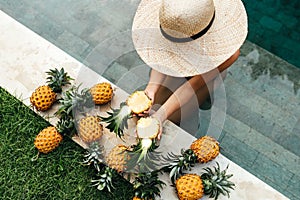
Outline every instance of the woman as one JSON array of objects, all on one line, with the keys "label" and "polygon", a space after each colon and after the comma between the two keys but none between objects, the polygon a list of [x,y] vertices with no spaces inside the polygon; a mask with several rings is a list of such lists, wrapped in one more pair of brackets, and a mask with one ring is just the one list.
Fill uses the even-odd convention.
[{"label": "woman", "polygon": [[[138,54],[152,69],[150,75],[150,79],[145,91],[148,96],[153,100],[153,107],[155,111],[151,116],[157,118],[161,124],[167,119],[179,124],[186,120],[188,120],[192,113],[197,113],[199,107],[207,98],[210,92],[218,86],[219,77],[225,78],[226,74],[226,69],[232,65],[239,56],[239,49],[246,37],[247,33],[247,15],[241,0],[142,0],[137,10],[133,23],[133,41]],[[162,129],[158,137],[160,140]]]}]

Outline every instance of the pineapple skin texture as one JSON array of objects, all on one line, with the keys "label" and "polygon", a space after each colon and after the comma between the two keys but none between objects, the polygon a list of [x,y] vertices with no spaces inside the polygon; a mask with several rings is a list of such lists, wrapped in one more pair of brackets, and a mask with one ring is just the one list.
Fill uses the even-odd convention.
[{"label": "pineapple skin texture", "polygon": [[190,148],[194,153],[197,157],[199,162],[202,163],[206,163],[212,160],[218,156],[220,151],[220,149],[218,141],[214,138],[210,136],[204,136],[195,141],[191,144]]},{"label": "pineapple skin texture", "polygon": [[57,95],[49,86],[45,85],[37,88],[32,94],[30,98],[30,101],[33,106],[39,111],[44,111],[48,110],[52,106],[56,99]]},{"label": "pineapple skin texture", "polygon": [[[135,196],[135,198],[134,196],[132,200],[145,200],[138,197]],[[151,198],[150,200],[152,200]]]},{"label": "pineapple skin texture", "polygon": [[87,144],[89,144],[100,139],[102,137],[103,133],[103,127],[100,123],[100,118],[99,118],[95,116],[88,116],[83,118],[79,121],[78,128],[78,134],[82,141],[86,143]]},{"label": "pineapple skin texture", "polygon": [[38,151],[46,154],[52,151],[57,147],[59,146],[59,144],[63,139],[63,138],[60,133],[59,133],[55,127],[51,126],[44,129],[36,136],[34,143],[35,147],[39,150]]},{"label": "pineapple skin texture", "polygon": [[100,105],[105,104],[111,101],[111,100],[113,96],[113,89],[110,83],[106,82],[102,82],[104,83],[99,83],[93,86],[90,90],[91,94],[92,94],[93,100],[96,105]]},{"label": "pineapple skin texture", "polygon": [[128,153],[125,151],[129,148],[124,145],[118,145],[114,147],[107,156],[106,158],[106,162],[109,167],[116,170],[118,173],[122,173],[123,172],[126,170],[126,166],[127,162],[130,158]]},{"label": "pineapple skin texture", "polygon": [[202,182],[201,177],[195,174],[187,174],[180,177],[180,178],[176,180],[176,186],[177,194],[180,200],[197,200],[203,197],[204,193],[203,183]]}]

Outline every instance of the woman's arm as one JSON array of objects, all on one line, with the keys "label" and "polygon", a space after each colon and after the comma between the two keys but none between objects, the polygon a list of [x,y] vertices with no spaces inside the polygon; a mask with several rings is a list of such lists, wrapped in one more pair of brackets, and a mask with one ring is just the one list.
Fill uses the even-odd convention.
[{"label": "woman's arm", "polygon": [[150,73],[150,76],[149,81],[145,89],[145,91],[149,98],[151,98],[153,102],[156,93],[163,82],[165,80],[166,76],[166,75],[159,72],[153,69],[152,69]]},{"label": "woman's arm", "polygon": [[[189,102],[193,95],[195,95],[198,90],[203,87],[209,82],[215,79],[219,73],[225,70],[235,62],[239,55],[239,49],[236,53],[223,63],[217,68],[211,71],[204,74],[195,76],[178,88],[168,99],[160,108],[158,111],[153,114],[153,117],[156,117],[161,123],[161,124],[167,119],[176,111],[182,107],[184,105]],[[160,139],[160,134],[159,137]]]}]

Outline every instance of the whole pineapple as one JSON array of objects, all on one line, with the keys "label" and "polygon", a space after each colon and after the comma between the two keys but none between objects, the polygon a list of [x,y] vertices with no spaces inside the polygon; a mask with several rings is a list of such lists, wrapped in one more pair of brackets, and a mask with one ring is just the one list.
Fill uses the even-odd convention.
[{"label": "whole pineapple", "polygon": [[121,173],[127,170],[127,163],[130,158],[127,149],[128,151],[128,147],[120,144],[121,145],[116,145],[109,153],[106,158],[106,162],[109,167],[116,170],[119,173]]},{"label": "whole pineapple", "polygon": [[99,83],[94,85],[90,90],[92,96],[95,103],[95,104],[100,105],[108,103],[112,99],[113,95],[113,89],[110,83],[106,82],[102,82],[104,83]]},{"label": "whole pineapple", "polygon": [[212,160],[218,156],[220,151],[220,149],[218,141],[214,138],[210,136],[204,136],[199,139],[195,141],[191,144],[190,148],[194,153],[197,157],[198,161],[201,163],[206,163]]},{"label": "whole pineapple", "polygon": [[47,81],[48,85],[44,85],[37,88],[32,94],[30,98],[30,101],[33,106],[39,111],[45,111],[49,109],[56,100],[57,94],[55,93],[59,93],[62,91],[62,87],[71,83],[69,81],[73,79],[65,73],[64,69],[62,67],[61,70],[56,69],[45,72],[48,74]]},{"label": "whole pineapple", "polygon": [[105,127],[107,128],[112,132],[116,133],[117,136],[121,138],[124,134],[123,133],[124,128],[127,128],[127,120],[133,116],[133,115],[137,115],[149,110],[152,104],[152,102],[149,98],[145,93],[144,91],[136,91],[129,96],[126,101],[120,104],[120,108],[116,109],[112,109],[112,112],[107,112],[108,116],[109,117],[101,117],[102,121],[107,123],[109,124]]},{"label": "whole pineapple", "polygon": [[62,93],[62,97],[59,101],[60,104],[58,109],[55,113],[55,114],[59,119],[58,123],[57,124],[57,128],[60,129],[60,133],[64,135],[64,136],[68,136],[71,137],[77,133],[76,121],[75,116],[80,116],[80,114],[85,113],[87,109],[94,107],[94,103],[92,100],[91,94],[87,88],[85,88],[80,91],[79,90],[79,86],[73,86],[66,91]]},{"label": "whole pineapple", "polygon": [[101,170],[98,166],[104,162],[104,148],[99,142],[103,134],[103,127],[100,123],[100,118],[96,116],[86,116],[81,119],[80,120],[78,124],[78,135],[81,139],[87,146],[87,151],[85,155],[85,159],[83,163],[89,165],[93,164],[97,171]]},{"label": "whole pineapple", "polygon": [[201,177],[195,174],[187,174],[180,177],[180,178],[176,180],[176,186],[177,194],[180,200],[197,200],[203,197],[204,193],[203,183]]},{"label": "whole pineapple", "polygon": [[203,136],[195,141],[191,144],[190,149],[184,150],[182,149],[180,155],[176,155],[171,153],[166,157],[164,158],[166,165],[162,168],[166,171],[170,173],[170,177],[173,182],[177,179],[178,175],[183,174],[184,170],[190,170],[194,165],[195,164],[199,162],[201,163],[205,163],[210,161],[217,157],[219,155],[220,149],[218,141],[214,138],[210,136]]},{"label": "whole pineapple", "polygon": [[34,141],[34,144],[38,151],[46,154],[50,152],[60,145],[59,144],[62,140],[63,139],[61,135],[53,125],[42,130],[36,137]]},{"label": "whole pineapple", "polygon": [[182,176],[176,180],[176,186],[177,194],[180,200],[197,200],[201,198],[205,195],[209,195],[209,198],[213,198],[217,200],[220,194],[227,195],[229,198],[230,189],[234,189],[235,184],[228,179],[234,175],[230,174],[226,174],[228,167],[224,170],[222,172],[219,165],[217,162],[217,167],[214,167],[214,170],[210,168],[204,168],[205,172],[200,176],[196,174],[186,174]]},{"label": "whole pineapple", "polygon": [[133,199],[134,200],[154,200],[156,196],[160,196],[160,191],[163,187],[166,184],[158,178],[158,171],[151,171],[153,172],[143,173],[139,173],[135,178],[134,183],[133,181],[134,195],[135,195]]},{"label": "whole pineapple", "polygon": [[100,123],[100,118],[96,116],[86,116],[79,121],[78,126],[78,135],[84,143],[89,144],[90,144],[95,141],[97,141],[102,137],[103,133],[103,127]]}]

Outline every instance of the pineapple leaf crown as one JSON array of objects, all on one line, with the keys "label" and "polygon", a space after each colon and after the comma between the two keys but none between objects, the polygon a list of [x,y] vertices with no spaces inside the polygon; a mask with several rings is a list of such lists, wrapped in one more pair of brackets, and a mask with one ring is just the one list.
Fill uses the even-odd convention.
[{"label": "pineapple leaf crown", "polygon": [[155,196],[160,196],[160,191],[163,187],[165,184],[164,182],[160,180],[158,175],[158,171],[151,171],[153,172],[143,173],[139,173],[135,179],[133,183],[134,191],[135,196],[145,200],[151,200],[155,198]]},{"label": "pineapple leaf crown", "polygon": [[94,105],[89,89],[85,88],[80,91],[79,90],[80,85],[78,86],[73,86],[68,90],[62,94],[62,99],[58,100],[61,105],[58,110],[55,114],[57,116],[61,116],[66,115],[70,117],[71,118],[73,118],[73,112],[81,112],[83,113],[85,108],[89,108],[93,106],[95,106]]},{"label": "pineapple leaf crown", "polygon": [[143,139],[139,139],[137,144],[131,146],[131,148],[127,150],[129,155],[129,159],[127,165],[128,169],[131,170],[138,166],[138,170],[141,172],[147,172],[152,171],[158,169],[160,165],[159,165],[161,154],[162,153],[155,150],[159,147],[156,143],[155,140],[152,140],[151,145],[148,147],[144,147],[143,144]]},{"label": "pineapple leaf crown", "polygon": [[191,170],[191,169],[194,165],[194,164],[198,162],[197,157],[191,149],[186,149],[188,150],[181,149],[181,154],[179,155],[177,155],[173,153],[170,153],[166,156],[168,157],[163,157],[165,163],[163,168],[161,169],[165,171],[165,172],[169,172],[169,176],[172,182],[174,183],[177,178],[184,173],[185,170]]},{"label": "pineapple leaf crown", "polygon": [[217,167],[214,167],[214,169],[208,167],[203,169],[206,171],[201,176],[202,182],[203,180],[204,190],[204,194],[209,195],[210,198],[215,198],[213,199],[217,200],[220,194],[225,195],[229,197],[230,189],[233,190],[235,185],[235,184],[227,179],[231,178],[234,174],[225,174],[227,173],[228,165],[227,166],[224,170],[221,170],[220,167],[219,163],[217,163]]},{"label": "pineapple leaf crown", "polygon": [[62,92],[62,87],[71,83],[69,82],[74,79],[69,76],[64,70],[64,68],[61,68],[59,71],[56,67],[55,69],[49,69],[51,70],[45,73],[49,76],[47,78],[47,83],[49,87],[54,91],[52,92],[58,93]]},{"label": "pineapple leaf crown", "polygon": [[74,120],[73,118],[68,116],[69,115],[62,115],[57,123],[56,128],[57,126],[57,129],[62,135],[71,137],[76,133],[76,129]]},{"label": "pineapple leaf crown", "polygon": [[110,192],[112,192],[112,189],[116,189],[115,188],[113,184],[114,181],[113,180],[115,177],[117,173],[114,169],[109,168],[108,166],[104,166],[98,173],[97,176],[100,178],[96,180],[93,180],[90,182],[95,183],[91,186],[96,186],[98,190],[102,191],[102,190],[106,189]]},{"label": "pineapple leaf crown", "polygon": [[126,129],[128,128],[128,124],[127,121],[131,116],[131,112],[125,102],[123,102],[120,104],[120,108],[115,109],[111,108],[112,111],[111,112],[107,112],[108,116],[106,117],[101,117],[101,119],[104,123],[105,122],[109,124],[106,126],[110,131],[115,133],[117,137],[121,138],[124,136],[124,132],[123,134],[125,127]]},{"label": "pineapple leaf crown", "polygon": [[85,155],[84,154],[85,159],[82,164],[89,165],[93,164],[93,165],[98,172],[101,170],[100,167],[100,166],[104,161],[104,147],[97,142],[94,142],[90,144],[87,151]]}]

